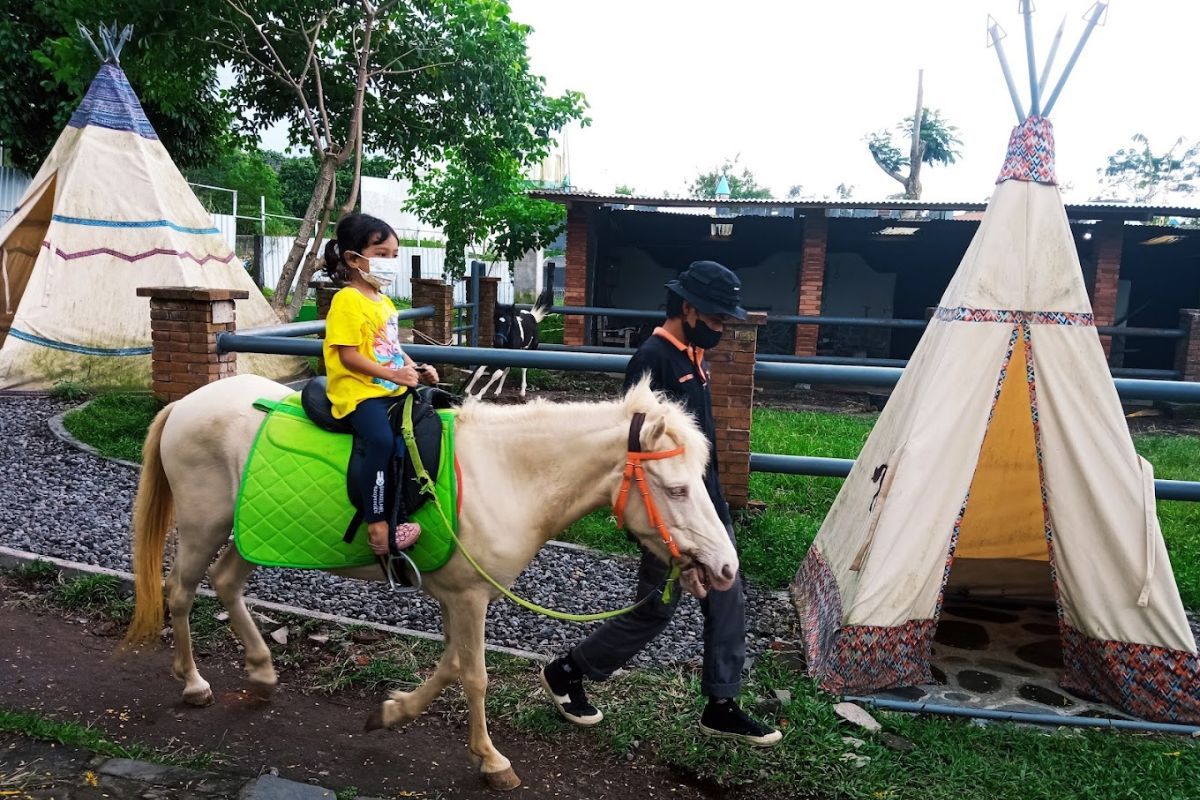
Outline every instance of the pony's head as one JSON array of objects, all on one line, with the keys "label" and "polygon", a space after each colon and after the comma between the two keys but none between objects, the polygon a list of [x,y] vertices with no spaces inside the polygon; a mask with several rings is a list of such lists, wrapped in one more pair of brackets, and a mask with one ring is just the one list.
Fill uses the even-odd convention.
[{"label": "pony's head", "polygon": [[[643,379],[627,392],[624,402],[630,420],[637,412],[646,415],[638,440],[643,453],[657,453],[682,448],[682,452],[669,457],[643,460],[642,465],[651,500],[678,549],[682,569],[695,568],[703,584],[722,591],[732,587],[738,568],[738,557],[731,540],[708,495],[704,479],[709,453],[708,441],[692,416],[680,405],[651,390],[648,379]],[[625,506],[625,526],[643,545],[666,563],[673,557],[664,539],[652,522],[640,490],[636,485],[630,485]],[[616,492],[613,497],[614,507],[617,502]]]}]

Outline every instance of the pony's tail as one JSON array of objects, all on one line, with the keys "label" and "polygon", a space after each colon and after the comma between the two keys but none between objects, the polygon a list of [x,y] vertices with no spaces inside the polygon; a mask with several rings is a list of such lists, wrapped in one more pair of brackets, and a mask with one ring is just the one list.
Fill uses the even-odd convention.
[{"label": "pony's tail", "polygon": [[554,296],[552,287],[547,286],[539,296],[535,302],[534,308],[530,312],[537,323],[541,323],[548,314],[550,309],[553,305]]},{"label": "pony's tail", "polygon": [[122,646],[126,648],[147,643],[158,638],[164,622],[162,565],[166,539],[174,521],[174,506],[172,493],[163,465],[160,449],[162,431],[174,406],[172,402],[158,413],[149,428],[143,447],[142,470],[134,506],[132,541],[132,552],[135,589],[135,610]]}]

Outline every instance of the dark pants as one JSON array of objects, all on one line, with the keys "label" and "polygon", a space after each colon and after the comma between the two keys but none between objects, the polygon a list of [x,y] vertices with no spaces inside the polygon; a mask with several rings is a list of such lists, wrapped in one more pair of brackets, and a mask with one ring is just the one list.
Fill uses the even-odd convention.
[{"label": "dark pants", "polygon": [[[661,633],[670,621],[682,593],[678,585],[673,587],[671,603],[665,605],[661,599],[662,584],[669,568],[656,557],[643,549],[638,576],[637,600],[652,592],[660,595],[633,611],[607,622],[571,651],[572,659],[589,679],[604,680],[630,660],[647,644]],[[710,591],[699,603],[704,614],[702,692],[709,697],[722,698],[736,697],[741,688],[741,676],[745,658],[745,599],[740,571],[734,585],[725,592]],[[736,543],[731,525],[726,527],[730,537]]]},{"label": "dark pants", "polygon": [[[394,397],[382,397],[363,401],[346,417],[365,453],[357,480],[362,494],[362,506],[366,524],[381,521],[387,517],[386,503],[387,491],[390,486],[390,461],[397,456],[402,460],[405,453],[405,443],[402,436],[394,433],[388,415],[388,409],[399,400]],[[399,522],[408,521],[400,502]]]}]

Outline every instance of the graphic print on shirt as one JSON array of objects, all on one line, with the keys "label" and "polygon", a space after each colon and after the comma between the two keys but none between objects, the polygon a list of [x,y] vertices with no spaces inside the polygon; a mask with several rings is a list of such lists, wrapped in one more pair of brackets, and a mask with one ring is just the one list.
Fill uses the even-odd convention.
[{"label": "graphic print on shirt", "polygon": [[[404,366],[404,354],[399,344],[398,323],[398,314],[391,314],[384,325],[377,330],[373,343],[373,352],[378,363],[391,369],[397,369]],[[375,377],[372,382],[382,386],[389,391],[393,391],[398,388],[398,384],[381,378]]]}]

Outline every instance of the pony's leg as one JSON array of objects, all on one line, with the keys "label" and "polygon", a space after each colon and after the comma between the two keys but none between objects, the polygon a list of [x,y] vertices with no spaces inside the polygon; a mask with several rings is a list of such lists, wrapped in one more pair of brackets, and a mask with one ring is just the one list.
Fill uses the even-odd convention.
[{"label": "pony's leg", "polygon": [[179,519],[176,554],[165,584],[168,605],[171,616],[174,644],[173,675],[184,682],[183,700],[191,705],[204,706],[212,702],[212,693],[209,685],[200,675],[193,656],[189,619],[197,588],[214,556],[228,535],[228,527],[218,531],[206,530],[207,526],[187,524],[185,520]]},{"label": "pony's leg", "polygon": [[527,369],[522,367],[521,374],[521,386],[519,396],[523,401],[526,397],[527,385]]},{"label": "pony's leg", "polygon": [[[437,697],[439,697],[446,687],[458,680],[460,673],[459,653],[447,636],[447,642],[434,673],[412,692],[392,691],[387,700],[369,716],[365,726],[367,730],[404,725],[420,716]],[[442,603],[443,620],[447,618],[447,607]]]},{"label": "pony's leg", "polygon": [[[510,368],[504,367],[499,370],[493,377],[493,383],[495,378],[499,378],[499,384],[494,394],[495,396],[499,396],[502,392],[507,375],[509,372]],[[485,388],[484,393],[491,385],[489,382],[489,386]]]},{"label": "pony's leg", "polygon": [[520,786],[520,780],[513,770],[510,761],[496,749],[488,733],[485,704],[487,684],[484,629],[488,598],[481,592],[460,595],[460,602],[454,604],[446,621],[451,640],[458,649],[462,671],[461,680],[468,703],[469,715],[469,748],[473,759],[477,762],[480,772],[491,788],[506,790]]},{"label": "pony's leg", "polygon": [[488,368],[486,365],[481,365],[476,369],[464,390],[464,395],[470,396],[473,388],[477,380],[485,373]]},{"label": "pony's leg", "polygon": [[243,592],[245,583],[255,566],[242,557],[234,545],[230,544],[218,560],[209,570],[209,578],[220,601],[229,614],[230,625],[245,650],[245,662],[248,679],[256,694],[266,699],[271,695],[277,683],[277,675],[272,662],[270,651],[245,605]]}]

